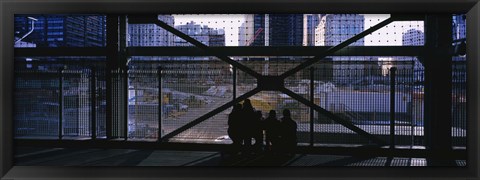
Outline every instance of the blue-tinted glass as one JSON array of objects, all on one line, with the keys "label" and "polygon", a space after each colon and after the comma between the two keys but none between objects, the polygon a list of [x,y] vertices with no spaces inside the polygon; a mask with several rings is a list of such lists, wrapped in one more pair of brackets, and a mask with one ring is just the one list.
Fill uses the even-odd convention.
[{"label": "blue-tinted glass", "polygon": [[[15,41],[16,39],[15,47],[103,47],[106,43],[106,17],[99,15],[15,15]],[[32,23],[34,24],[32,29]]]}]

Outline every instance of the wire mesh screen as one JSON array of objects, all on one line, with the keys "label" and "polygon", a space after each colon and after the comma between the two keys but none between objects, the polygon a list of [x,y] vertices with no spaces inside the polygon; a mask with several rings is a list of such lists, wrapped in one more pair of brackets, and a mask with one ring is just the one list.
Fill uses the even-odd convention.
[{"label": "wire mesh screen", "polygon": [[[49,65],[40,65],[24,58],[16,70],[15,85],[15,115],[16,137],[80,138],[94,136],[104,139],[107,135],[107,127],[111,125],[112,137],[134,140],[153,140],[171,133],[239,96],[257,87],[257,79],[213,56],[176,56],[162,57],[138,47],[158,47],[165,51],[173,48],[177,53],[187,48],[190,53],[198,53],[188,48],[168,47],[173,46],[193,46],[189,42],[152,23],[148,24],[127,24],[127,46],[134,47],[127,51],[127,68],[106,72],[104,67],[90,68],[91,62],[78,62],[76,58],[48,57],[48,61],[63,60]],[[424,69],[420,62],[413,57],[341,56],[329,56],[312,66],[313,70],[304,69],[285,79],[285,87],[308,100],[313,96],[313,103],[377,137],[388,140],[393,114],[396,144],[402,146],[423,146],[424,106]],[[200,42],[210,47],[227,46],[334,46],[389,18],[388,14],[220,14],[172,14],[157,16],[159,20]],[[14,47],[101,47],[105,46],[105,16],[38,16],[36,23],[33,17],[24,15],[15,17],[16,40],[20,40]],[[279,115],[284,108],[291,109],[293,118],[297,123],[298,140],[302,144],[310,143],[312,134],[315,145],[335,144],[360,145],[370,143],[368,139],[317,112],[310,118],[310,108],[279,92],[268,91],[259,93],[251,97],[254,107],[266,116],[269,110],[276,110]],[[403,21],[391,23],[349,45],[345,53],[357,46],[424,46],[424,21]],[[453,58],[452,75],[452,134],[454,147],[466,147],[466,68],[464,56]],[[278,76],[306,61],[310,56],[265,55],[245,56],[237,53],[232,59],[264,76]],[[228,109],[172,137],[171,141],[210,143],[226,143],[226,116],[232,109]],[[453,18],[453,34],[455,50],[465,36],[465,18],[456,14]],[[31,30],[28,25],[33,22],[35,26],[54,23],[51,27],[59,30],[39,28],[28,38],[22,40],[19,35]],[[91,32],[85,33],[77,42],[72,35],[86,30],[85,26],[91,27]],[[391,67],[397,68],[394,85],[391,79]],[[142,54],[142,50],[151,56],[129,56],[128,52]],[[70,26],[84,22],[80,30],[73,30]],[[394,115],[390,107],[390,103],[395,100]],[[43,41],[37,40],[43,34]],[[313,132],[309,131],[312,122]],[[66,39],[60,39],[63,33]],[[76,66],[66,64],[81,64]]]},{"label": "wire mesh screen", "polygon": [[63,114],[62,125],[64,139],[65,138],[91,137],[91,105],[91,84],[90,73],[85,70],[65,69],[67,70],[63,70],[61,75],[63,79],[62,90],[63,102],[62,108]]},{"label": "wire mesh screen", "polygon": [[421,141],[416,144],[416,139],[422,139],[415,134],[423,134],[423,128],[418,127],[419,125],[415,122],[413,117],[415,116],[412,110],[416,108],[413,103],[414,83],[414,61],[403,63],[394,63],[392,67],[396,67],[395,78],[395,110],[394,115],[395,121],[395,145],[408,145],[412,146],[421,145],[425,145]]},{"label": "wire mesh screen", "polygon": [[105,67],[101,67],[99,68],[95,68],[94,74],[95,80],[94,82],[95,84],[93,91],[95,94],[96,99],[95,103],[96,117],[96,124],[95,122],[96,130],[96,138],[106,138],[106,109],[107,105],[106,98],[107,91],[106,86],[106,74]]},{"label": "wire mesh screen", "polygon": [[[299,144],[304,145],[308,144],[310,142],[309,127],[309,108],[306,106],[294,100],[283,93],[270,91],[264,91],[266,92],[261,92],[249,98],[255,111],[260,111],[262,114],[262,120],[268,117],[269,111],[272,110],[276,111],[277,115],[277,119],[281,121],[282,117],[283,117],[282,112],[285,108],[291,110],[291,117],[297,124],[297,139]],[[228,124],[228,116],[231,112],[231,108],[230,108],[208,119],[170,139],[170,141],[174,142],[207,143],[228,144],[232,142],[228,135],[227,131],[229,127]],[[251,131],[250,128],[255,124],[245,124],[243,131]],[[246,117],[242,117],[245,123],[248,123]],[[254,139],[252,143],[256,143]]]},{"label": "wire mesh screen", "polygon": [[[93,134],[93,124],[96,124],[96,137],[105,137],[105,84],[104,67],[101,63],[91,62],[87,65],[83,63],[81,59],[86,57],[34,57],[32,58],[17,58],[15,66],[15,112],[16,131],[17,129],[16,137],[31,138],[45,138],[48,134],[49,138],[80,139],[91,138]],[[64,63],[63,60],[74,60],[78,62],[72,62]],[[94,112],[92,104],[96,104]],[[97,91],[91,91],[94,87]],[[90,57],[90,60],[97,59]]]},{"label": "wire mesh screen", "polygon": [[[210,47],[227,46],[334,46],[390,18],[390,14],[163,14],[157,16],[159,20],[200,42]],[[422,46],[424,42],[424,29],[423,21],[403,21],[391,23],[380,29],[354,42],[350,46]],[[129,24],[127,38],[129,46],[193,46],[192,44],[160,27],[153,24]]]},{"label": "wire mesh screen", "polygon": [[162,69],[162,76],[161,80],[162,86],[161,92],[162,112],[162,134],[165,135],[182,126],[190,122],[232,100],[233,76],[228,64],[220,61],[164,61],[158,64]]},{"label": "wire mesh screen", "polygon": [[173,137],[168,140],[170,142],[193,143],[197,143],[220,144],[230,144],[233,142],[228,135],[228,116],[232,108],[228,108],[230,109],[225,110],[202,122],[188,129]]},{"label": "wire mesh screen", "polygon": [[467,120],[466,113],[466,105],[467,101],[466,92],[467,87],[466,86],[466,62],[464,58],[462,59],[456,58],[460,60],[454,62],[452,68],[452,136],[453,142],[452,146],[457,147],[466,147]]},{"label": "wire mesh screen", "polygon": [[21,138],[59,138],[59,119],[60,115],[59,108],[60,103],[59,78],[59,72],[55,70],[21,70],[17,69],[15,73],[15,87],[14,102],[15,136]]},{"label": "wire mesh screen", "polygon": [[129,139],[151,139],[156,140],[158,136],[158,125],[159,117],[158,119],[159,105],[159,78],[160,74],[159,70],[155,69],[138,67],[130,67],[129,74],[128,99],[128,133]]},{"label": "wire mesh screen", "polygon": [[127,116],[126,112],[128,112],[128,107],[126,104],[128,96],[128,83],[127,79],[128,75],[127,73],[127,69],[122,69],[118,68],[120,69],[115,69],[111,71],[112,77],[112,101],[111,105],[112,113],[112,138],[126,138],[127,134],[128,127]]},{"label": "wire mesh screen", "polygon": [[[236,88],[236,92],[235,96],[237,97],[250,91],[257,87],[257,79],[254,77],[240,70],[236,69],[235,70],[236,75],[235,80]],[[244,63],[247,64],[251,64],[249,63]]]},{"label": "wire mesh screen", "polygon": [[[323,61],[313,66],[314,100],[315,103],[324,109],[333,113],[339,118],[346,120],[369,133],[387,140],[390,133],[390,113],[391,89],[390,68],[395,67],[398,69],[396,73],[395,96],[395,111],[396,143],[400,145],[412,145],[414,124],[412,123],[413,115],[412,108],[413,70],[413,61],[408,61]],[[319,113],[314,116],[315,143],[336,144],[361,144],[368,143],[368,139],[359,136],[354,132]],[[308,88],[309,83],[303,85],[304,90]]]}]

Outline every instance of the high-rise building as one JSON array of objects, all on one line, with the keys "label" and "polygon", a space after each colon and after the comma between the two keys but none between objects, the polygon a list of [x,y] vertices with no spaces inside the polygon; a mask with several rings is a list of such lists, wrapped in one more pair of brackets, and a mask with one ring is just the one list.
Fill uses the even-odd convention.
[{"label": "high-rise building", "polygon": [[[174,46],[174,35],[166,30],[154,24],[129,24],[128,29],[128,42],[129,46]],[[158,20],[165,22],[168,25],[174,27],[174,17],[170,15],[158,15]]]},{"label": "high-rise building", "polygon": [[424,34],[422,31],[415,29],[410,29],[403,33],[402,38],[402,45],[405,46],[423,46],[424,44]]},{"label": "high-rise building", "polygon": [[248,31],[249,28],[247,26],[247,22],[245,22],[241,24],[238,29],[239,33],[238,40],[238,46],[247,46],[247,45],[248,40],[247,35],[252,33],[248,33]]},{"label": "high-rise building", "polygon": [[317,26],[319,25],[322,14],[304,14],[304,20],[303,25],[304,23],[303,32],[303,46],[315,46],[315,31]]},{"label": "high-rise building", "polygon": [[[364,31],[364,16],[357,14],[327,14],[321,16],[320,22],[315,31],[315,46],[335,46]],[[335,61],[342,60],[358,60],[371,59],[368,57],[334,57],[331,59]],[[351,46],[364,46],[364,40],[363,38],[349,45]]]},{"label": "high-rise building", "polygon": [[[328,14],[321,17],[320,22],[315,31],[315,45],[320,46],[334,46],[364,31],[364,16],[357,14]],[[351,44],[351,46],[364,46],[364,40],[363,38]]]},{"label": "high-rise building", "polygon": [[[22,41],[36,44],[37,47],[101,47],[106,45],[106,16],[83,15],[79,16],[55,15],[36,15],[31,17],[37,19],[34,24],[34,31],[22,40]],[[15,16],[15,36],[18,38],[25,35],[32,29],[31,24],[32,20],[28,18],[29,16]]]},{"label": "high-rise building", "polygon": [[256,32],[254,32],[254,22],[255,22],[254,18],[254,14],[247,14],[243,17],[245,18],[245,22],[240,26],[239,27],[239,41],[238,46],[249,46],[253,43],[255,39],[263,30],[263,27],[262,29],[258,29],[258,27]]},{"label": "high-rise building", "polygon": [[[208,46],[225,46],[225,31],[222,29],[217,29],[209,28],[209,27],[205,25],[203,26],[192,21],[184,25],[179,25],[174,27],[189,36],[204,44]],[[192,45],[183,39],[179,37],[175,37],[174,40],[175,46],[192,46]]]},{"label": "high-rise building", "polygon": [[[466,37],[466,17],[463,13],[463,15],[454,15],[453,17],[452,26],[452,30],[453,40],[458,40],[465,39]],[[454,56],[453,59],[455,61],[464,61],[466,60],[466,56]],[[457,46],[458,44],[460,42],[457,42]]]},{"label": "high-rise building", "polygon": [[466,16],[464,15],[454,15],[453,18],[453,38],[454,40],[459,39],[467,38],[466,37]]},{"label": "high-rise building", "polygon": [[[452,78],[454,84],[454,88],[458,88],[454,90],[453,91],[457,93],[462,92],[466,89],[460,89],[465,87],[463,83],[466,83],[466,70],[465,72],[466,66],[466,56],[453,56],[452,60],[454,61],[453,64],[453,74]],[[463,13],[462,15],[454,15],[453,18],[452,30],[453,40],[457,40],[465,39],[466,37],[466,17]],[[457,41],[455,47],[459,47],[458,46],[460,42]]]},{"label": "high-rise building", "polygon": [[[186,25],[181,25],[175,26],[175,28],[189,36],[193,38],[207,46],[225,46],[225,31],[222,29],[214,29],[209,27],[205,25],[196,24],[196,23],[192,21],[185,24]],[[174,45],[177,46],[194,46],[180,37],[175,36],[174,39]],[[177,57],[174,59],[183,60],[210,60],[210,57]]]},{"label": "high-rise building", "polygon": [[253,14],[253,25],[251,22],[250,24],[253,28],[250,32],[250,34],[253,34],[255,39],[253,41],[250,45],[255,46],[303,46],[303,14]]},{"label": "high-rise building", "polygon": [[[325,14],[320,17],[320,21],[318,25],[315,30],[315,46],[335,46],[364,31],[364,16],[357,14]],[[333,81],[338,82],[343,82],[354,81],[358,76],[362,76],[364,72],[363,71],[356,73],[356,72],[345,70],[348,69],[360,69],[365,68],[365,64],[355,63],[348,63],[344,64],[334,64],[332,69],[342,69],[338,71],[333,71]],[[369,60],[371,57],[345,56],[335,56],[331,57],[331,61],[360,61]],[[364,46],[364,40],[363,38],[351,44],[351,46]]]}]

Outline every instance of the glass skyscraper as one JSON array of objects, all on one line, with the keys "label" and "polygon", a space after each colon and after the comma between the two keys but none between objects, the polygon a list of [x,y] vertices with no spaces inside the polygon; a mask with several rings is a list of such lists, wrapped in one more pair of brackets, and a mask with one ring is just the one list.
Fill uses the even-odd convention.
[{"label": "glass skyscraper", "polygon": [[255,40],[249,45],[256,46],[302,46],[303,40],[304,31],[303,26],[303,14],[253,14],[253,20],[248,27],[253,27],[253,32],[255,35]]},{"label": "glass skyscraper", "polygon": [[[317,27],[315,37],[315,46],[334,46],[343,42],[357,34],[358,34],[364,31],[364,16],[357,14],[327,14],[321,18],[319,25]],[[364,40],[363,38],[351,44],[351,46],[364,46]]]},{"label": "glass skyscraper", "polygon": [[36,19],[33,32],[22,40],[25,42],[34,43],[38,47],[101,47],[106,45],[106,16],[92,16],[84,15],[80,16],[62,15],[36,15],[34,16],[15,16],[15,36],[17,39],[28,33],[31,29],[31,22],[32,20],[27,17],[32,17]]}]

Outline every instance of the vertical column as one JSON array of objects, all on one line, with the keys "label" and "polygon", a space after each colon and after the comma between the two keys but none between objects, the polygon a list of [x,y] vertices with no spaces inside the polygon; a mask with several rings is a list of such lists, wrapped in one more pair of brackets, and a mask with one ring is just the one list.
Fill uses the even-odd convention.
[{"label": "vertical column", "polygon": [[97,133],[96,134],[97,128],[96,130],[97,125],[96,118],[97,115],[96,110],[96,95],[97,91],[96,84],[96,73],[94,65],[91,69],[91,137],[92,139],[96,139]]},{"label": "vertical column", "polygon": [[[314,109],[313,107],[310,107],[310,146],[313,146],[314,144]],[[310,69],[310,100],[312,103],[316,103],[314,101],[314,69],[312,66]]]},{"label": "vertical column", "polygon": [[467,92],[468,103],[467,108],[467,144],[467,157],[475,162],[467,162],[468,169],[475,174],[477,169],[479,168],[478,158],[479,154],[479,142],[478,144],[479,131],[473,128],[479,127],[480,110],[479,112],[477,107],[480,107],[480,101],[478,93],[479,91],[480,74],[479,53],[478,49],[480,46],[480,35],[477,30],[480,29],[480,3],[477,3],[467,14],[467,30],[466,30],[468,42],[467,49]]},{"label": "vertical column", "polygon": [[427,148],[432,156],[427,162],[430,165],[448,165],[446,160],[450,154],[452,149],[451,144],[452,140],[451,133],[452,122],[451,111],[452,101],[451,99],[452,95],[451,91],[452,87],[452,57],[450,53],[452,49],[452,14],[436,14],[434,15],[427,15],[425,21],[425,46],[427,49],[424,62],[425,70],[425,111],[424,118],[425,130],[425,141]]},{"label": "vertical column", "polygon": [[157,68],[158,87],[158,135],[157,139],[160,143],[162,140],[162,136],[161,138],[162,132],[162,96],[162,78],[161,74],[162,68],[160,67]]},{"label": "vertical column", "polygon": [[237,84],[237,75],[236,77],[237,73],[237,70],[235,66],[232,67],[232,71],[233,75],[232,73],[233,79],[233,100],[237,99],[236,98],[236,92],[237,94],[236,90],[237,86],[236,88]]},{"label": "vertical column", "polygon": [[395,83],[396,73],[396,69],[395,67],[391,67],[390,70],[390,113],[390,149],[394,149],[395,147],[395,87],[396,89]]},{"label": "vertical column", "polygon": [[64,67],[60,68],[58,72],[59,78],[59,95],[58,99],[59,105],[59,111],[58,109],[59,115],[59,127],[58,132],[59,140],[62,140],[63,136],[63,100],[63,73]]},{"label": "vertical column", "polygon": [[123,103],[122,101],[123,109],[123,119],[122,117],[123,123],[123,134],[125,141],[128,140],[128,105],[129,107],[128,98],[129,93],[128,76],[129,78],[128,71],[128,66],[126,66],[121,70],[123,71],[122,76],[123,74],[123,86],[120,91],[121,91],[125,92],[121,95],[123,95]]},{"label": "vertical column", "polygon": [[128,110],[129,102],[128,104],[129,87],[128,80],[129,77],[128,72],[129,68],[127,63],[128,63],[126,51],[126,47],[127,43],[126,41],[127,31],[127,20],[126,15],[120,15],[119,18],[119,63],[120,67],[123,71],[124,75],[123,80],[123,88],[121,85],[121,91],[123,91],[123,102],[121,102],[123,106],[123,116],[122,120],[124,124],[123,133],[124,139],[128,141]]},{"label": "vertical column", "polygon": [[107,42],[106,46],[108,51],[107,58],[107,65],[105,69],[106,79],[106,135],[107,139],[113,139],[113,107],[114,109],[113,98],[114,91],[113,84],[113,76],[112,71],[118,68],[118,63],[119,48],[118,43],[119,37],[118,26],[119,20],[117,15],[109,14],[111,15],[107,15],[106,25]]}]

